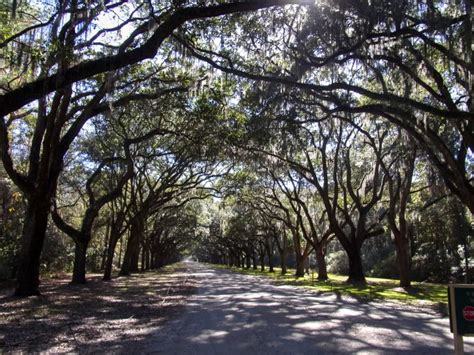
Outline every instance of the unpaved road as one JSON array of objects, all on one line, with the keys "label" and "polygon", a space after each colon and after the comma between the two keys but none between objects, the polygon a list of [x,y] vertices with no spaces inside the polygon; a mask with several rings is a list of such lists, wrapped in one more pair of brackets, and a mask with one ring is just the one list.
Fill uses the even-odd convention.
[{"label": "unpaved road", "polygon": [[[323,295],[290,286],[275,285],[263,278],[248,276],[211,268],[197,263],[188,263],[191,272],[198,282],[198,292],[189,298],[186,310],[181,316],[150,336],[142,345],[144,351],[168,354],[329,354],[346,353],[380,354],[401,353],[426,354],[452,354],[452,340],[448,319],[429,309],[412,307],[393,303],[361,303],[353,299],[331,295]],[[465,338],[465,354],[474,354],[474,338]]]}]

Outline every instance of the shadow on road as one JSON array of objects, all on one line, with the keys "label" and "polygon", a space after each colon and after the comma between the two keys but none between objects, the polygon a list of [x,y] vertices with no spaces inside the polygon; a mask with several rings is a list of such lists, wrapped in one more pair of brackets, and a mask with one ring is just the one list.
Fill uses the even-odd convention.
[{"label": "shadow on road", "polygon": [[[309,353],[313,354],[356,353],[382,353],[447,354],[452,353],[452,340],[447,319],[442,317],[434,310],[392,303],[363,303],[354,299],[325,294],[320,294],[300,288],[271,284],[269,280],[258,277],[242,275],[222,270],[217,270],[192,262],[193,275],[198,281],[199,292],[189,299],[185,313],[178,319],[169,323],[158,331],[152,333],[137,346],[134,350],[171,354],[259,354],[263,353],[282,354]],[[472,341],[466,345],[466,351],[474,351]]]}]

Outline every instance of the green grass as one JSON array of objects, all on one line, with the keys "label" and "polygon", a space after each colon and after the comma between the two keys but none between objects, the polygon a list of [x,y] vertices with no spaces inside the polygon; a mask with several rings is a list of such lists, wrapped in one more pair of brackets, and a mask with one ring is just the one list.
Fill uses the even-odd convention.
[{"label": "green grass", "polygon": [[271,278],[280,283],[300,286],[324,293],[328,292],[343,295],[349,295],[358,299],[366,301],[377,300],[389,300],[400,301],[406,303],[425,303],[444,307],[447,303],[447,286],[442,284],[412,282],[413,289],[407,292],[399,287],[399,280],[367,277],[367,285],[363,286],[356,286],[345,283],[347,276],[330,274],[328,281],[318,281],[316,273],[297,278],[294,275],[295,270],[289,269],[286,275],[280,275],[281,269],[274,268],[275,272],[271,273],[267,271],[240,268],[217,265],[217,267],[227,269],[247,275],[263,276]]}]

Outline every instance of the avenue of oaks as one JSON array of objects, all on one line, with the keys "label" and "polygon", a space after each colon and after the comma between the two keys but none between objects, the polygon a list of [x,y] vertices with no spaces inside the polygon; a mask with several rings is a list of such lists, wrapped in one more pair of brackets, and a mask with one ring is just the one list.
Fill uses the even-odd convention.
[{"label": "avenue of oaks", "polygon": [[238,1],[169,1],[73,0],[37,2],[6,0],[0,5],[0,205],[0,277],[16,277],[16,296],[38,295],[41,271],[72,271],[72,283],[86,283],[86,270],[101,270],[108,281],[117,267],[121,275],[159,267],[189,254],[211,262],[240,265],[281,263],[282,273],[292,263],[300,276],[311,257],[317,262],[319,280],[327,279],[328,269],[347,273],[349,283],[365,283],[365,272],[399,278],[401,287],[410,287],[412,278],[469,281],[474,206],[473,161],[474,147],[472,5],[470,1],[391,0],[371,1],[242,0]]}]

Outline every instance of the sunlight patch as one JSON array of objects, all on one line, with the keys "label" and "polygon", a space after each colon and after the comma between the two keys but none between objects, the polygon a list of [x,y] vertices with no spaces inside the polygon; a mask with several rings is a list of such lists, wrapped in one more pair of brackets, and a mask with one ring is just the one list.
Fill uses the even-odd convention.
[{"label": "sunlight patch", "polygon": [[222,338],[230,334],[226,331],[209,330],[205,330],[203,333],[197,336],[188,338],[192,341],[192,342],[204,344],[211,342],[209,341],[214,341],[217,339]]}]

